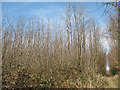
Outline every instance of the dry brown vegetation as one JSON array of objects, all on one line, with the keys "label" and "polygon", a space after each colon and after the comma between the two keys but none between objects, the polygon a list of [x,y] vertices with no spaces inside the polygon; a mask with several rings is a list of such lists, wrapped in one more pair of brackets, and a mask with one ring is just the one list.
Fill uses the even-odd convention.
[{"label": "dry brown vegetation", "polygon": [[64,14],[62,17],[62,21],[63,25],[59,24],[60,23],[55,24],[52,26],[49,19],[48,20],[46,24],[42,18],[34,18],[30,20],[29,19],[29,24],[24,21],[26,20],[22,17],[20,17],[16,24],[7,14],[4,14],[3,20],[2,41],[2,67],[3,83],[3,87],[11,88],[36,87],[36,88],[41,87],[75,87],[80,88],[85,87],[89,88],[96,87],[105,87],[105,83],[106,83],[102,77],[105,73],[106,58],[104,49],[101,42],[101,36],[100,27],[96,24],[94,20],[91,20],[91,18],[86,17],[83,10],[75,5],[68,5],[68,6],[65,10]]}]

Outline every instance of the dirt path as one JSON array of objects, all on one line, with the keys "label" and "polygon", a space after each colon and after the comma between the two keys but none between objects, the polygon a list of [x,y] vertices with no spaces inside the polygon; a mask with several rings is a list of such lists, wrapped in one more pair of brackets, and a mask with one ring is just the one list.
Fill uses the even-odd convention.
[{"label": "dirt path", "polygon": [[113,81],[114,77],[107,77],[106,79],[109,85],[108,84],[108,88],[118,88],[116,83]]}]

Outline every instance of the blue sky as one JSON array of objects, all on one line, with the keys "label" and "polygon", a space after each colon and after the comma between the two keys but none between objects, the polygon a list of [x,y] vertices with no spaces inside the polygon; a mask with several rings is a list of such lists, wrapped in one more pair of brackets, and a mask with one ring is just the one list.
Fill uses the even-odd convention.
[{"label": "blue sky", "polygon": [[[52,20],[56,20],[58,16],[59,17],[61,15],[63,10],[68,4],[67,2],[32,2],[34,3],[30,2],[3,2],[2,5],[2,14],[4,14],[4,12],[8,10],[8,15],[16,17],[19,16],[23,16],[27,18],[31,17],[32,16],[43,16],[41,17],[46,18],[48,17]],[[92,2],[84,2],[86,3],[78,2],[81,3],[83,5],[86,11],[85,11],[88,15],[89,16],[95,17],[95,19],[96,19],[98,23],[102,25],[106,19],[105,20],[105,16],[102,16],[103,12],[105,7],[101,6],[102,2],[98,3]]]},{"label": "blue sky", "polygon": [[19,16],[23,16],[27,18],[31,17],[32,16],[43,16],[41,17],[45,18],[49,17],[50,19],[54,19],[59,16],[59,15],[61,11],[61,9],[65,7],[67,3],[55,3],[49,2],[51,3],[43,2],[39,3],[41,2],[33,2],[35,3],[27,2],[14,3],[10,2],[11,3],[7,2],[5,3],[2,4],[3,9],[2,7],[3,12],[2,10],[3,14],[6,10],[8,10],[8,14],[11,16],[16,16],[14,17]]}]

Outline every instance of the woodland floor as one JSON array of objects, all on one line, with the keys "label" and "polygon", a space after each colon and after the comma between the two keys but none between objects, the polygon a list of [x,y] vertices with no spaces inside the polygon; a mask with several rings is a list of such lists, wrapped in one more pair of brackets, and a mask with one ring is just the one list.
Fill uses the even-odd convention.
[{"label": "woodland floor", "polygon": [[[67,69],[60,70],[62,69],[54,71],[50,73],[49,71],[49,73],[45,71],[45,70],[38,73],[30,73],[26,72],[24,73],[22,72],[18,74],[20,75],[15,74],[11,73],[13,74],[3,76],[3,78],[5,78],[3,85],[5,87],[13,87],[17,88],[22,87],[26,87],[26,86],[34,88],[45,88],[43,87],[61,88],[65,87],[66,88],[118,88],[118,75],[112,76],[107,76],[99,75],[91,76],[95,74],[89,75],[84,76],[79,70],[75,69],[70,69],[70,70],[66,68]],[[88,78],[85,77],[88,76]],[[90,80],[87,80],[88,79]]]},{"label": "woodland floor", "polygon": [[116,76],[110,76],[102,77],[106,80],[107,84],[107,87],[105,88],[118,88],[118,75],[114,75]]}]

